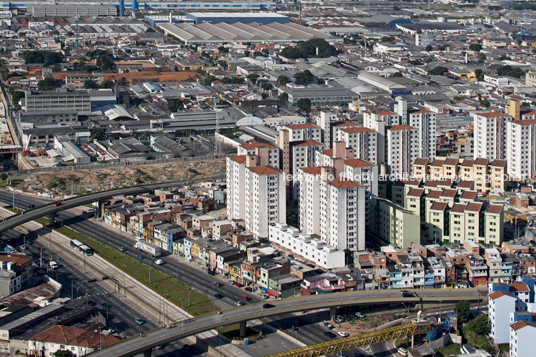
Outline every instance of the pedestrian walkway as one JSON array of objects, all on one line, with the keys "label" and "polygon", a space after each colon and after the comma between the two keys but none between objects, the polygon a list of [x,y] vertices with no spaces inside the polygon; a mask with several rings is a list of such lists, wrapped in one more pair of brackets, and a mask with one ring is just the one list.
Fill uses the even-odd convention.
[{"label": "pedestrian walkway", "polygon": [[[166,300],[166,318],[179,324],[182,321],[187,320],[194,317],[194,316],[183,310],[172,302],[166,299],[135,279],[127,274],[124,274],[121,270],[98,255],[86,256],[80,253],[76,252],[85,263],[89,265],[94,269],[101,272],[105,276],[114,277],[120,286],[120,290],[134,296],[138,299],[145,302],[153,310],[162,312],[162,301]],[[46,240],[51,240],[63,250],[73,250],[70,246],[70,238],[58,232],[43,227],[43,225],[34,221],[21,225],[25,228],[34,232]],[[214,347],[218,346],[218,350],[220,349],[218,332],[213,330],[196,335],[200,340],[204,340]],[[232,344],[221,345],[222,354],[231,357],[244,357],[249,356]],[[0,208],[0,217],[5,218],[14,214],[5,208]]]}]

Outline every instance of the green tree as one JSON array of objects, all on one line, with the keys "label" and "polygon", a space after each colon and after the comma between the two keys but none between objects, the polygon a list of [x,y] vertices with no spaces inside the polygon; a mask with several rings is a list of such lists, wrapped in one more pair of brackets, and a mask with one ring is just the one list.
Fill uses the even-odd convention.
[{"label": "green tree", "polygon": [[104,128],[96,128],[91,130],[90,142],[93,142],[94,139],[98,140],[102,140],[105,139],[106,129]]},{"label": "green tree", "polygon": [[128,80],[125,77],[121,77],[121,78],[117,80],[117,84],[121,86],[127,85],[128,84]]},{"label": "green tree", "polygon": [[54,79],[50,77],[47,77],[37,82],[37,86],[38,90],[50,90],[55,88],[56,84],[56,83]]},{"label": "green tree", "polygon": [[380,42],[390,42],[394,40],[394,38],[390,36],[384,36],[380,38]]},{"label": "green tree", "polygon": [[261,98],[263,99],[267,99],[268,98],[268,94],[266,92],[262,92],[261,94]]},{"label": "green tree", "polygon": [[481,102],[480,100],[480,105],[484,106],[485,107],[489,108],[491,105],[490,101],[486,100],[482,100]]},{"label": "green tree", "polygon": [[390,73],[389,77],[394,78],[403,77],[403,76],[400,72],[396,72],[391,74]]},{"label": "green tree", "polygon": [[84,82],[84,85],[83,85],[85,89],[93,89],[97,87],[97,83],[94,81],[90,79],[86,79]]},{"label": "green tree", "polygon": [[468,319],[468,314],[470,310],[470,305],[469,301],[465,300],[461,301],[458,301],[455,306],[454,311],[455,312],[458,319],[458,321],[462,322],[462,323],[467,321]]},{"label": "green tree", "polygon": [[56,350],[58,351],[54,352],[54,357],[71,357],[72,355],[70,351],[66,350]]},{"label": "green tree", "polygon": [[472,51],[478,52],[482,49],[482,45],[477,43],[473,43],[469,45],[469,49]]},{"label": "green tree", "polygon": [[433,50],[433,47],[431,45],[427,45],[425,48],[425,51],[429,52]]},{"label": "green tree", "polygon": [[483,70],[481,69],[477,69],[474,71],[475,75],[476,76],[478,81],[483,81]]},{"label": "green tree", "polygon": [[288,101],[288,93],[284,92],[282,93],[279,95],[278,95],[277,99],[285,101]]},{"label": "green tree", "polygon": [[274,86],[270,83],[264,83],[262,84],[261,85],[261,89],[265,90],[266,91],[271,90],[273,87]]},{"label": "green tree", "polygon": [[12,98],[13,104],[15,104],[19,102],[20,100],[21,99],[25,97],[25,92],[21,91],[14,91],[12,94]]},{"label": "green tree", "polygon": [[172,112],[176,112],[181,108],[183,107],[183,103],[181,99],[175,98],[168,100],[167,104],[167,108]]},{"label": "green tree", "polygon": [[303,98],[299,100],[297,104],[299,109],[305,112],[309,112],[311,109],[311,100],[308,98]]},{"label": "green tree", "polygon": [[487,58],[485,54],[483,53],[479,53],[477,57],[479,62],[483,62]]},{"label": "green tree", "polygon": [[302,72],[295,73],[293,77],[294,77],[294,82],[299,85],[301,84],[305,84],[312,83],[314,79],[314,75],[308,70],[306,70]]},{"label": "green tree", "polygon": [[111,88],[113,86],[113,82],[112,82],[109,80],[105,80],[101,82],[100,87],[103,88]]},{"label": "green tree", "polygon": [[255,73],[250,73],[252,74],[248,74],[246,77],[250,82],[251,84],[255,85],[257,80],[259,77],[259,75]]},{"label": "green tree", "polygon": [[437,51],[445,51],[445,46],[438,46],[437,49]]},{"label": "green tree", "polygon": [[52,71],[55,72],[60,72],[61,70],[61,66],[59,64],[55,64],[52,68]]},{"label": "green tree", "polygon": [[253,56],[255,58],[259,56],[263,56],[263,55],[262,53],[258,51],[254,51]]},{"label": "green tree", "polygon": [[223,60],[219,60],[218,63],[223,69],[227,70],[228,68],[228,64],[227,62]]},{"label": "green tree", "polygon": [[277,84],[287,84],[289,80],[287,76],[283,75],[279,75],[276,81]]},{"label": "green tree", "polygon": [[251,53],[249,53],[251,52],[247,50],[244,52],[244,56],[247,57],[249,57]]},{"label": "green tree", "polygon": [[442,66],[438,66],[429,71],[428,74],[433,75],[442,75],[449,71],[448,70],[447,68]]},{"label": "green tree", "polygon": [[152,102],[153,100],[153,99],[152,95],[148,93],[145,97],[145,100],[148,102]]},{"label": "green tree", "polygon": [[503,61],[504,60],[510,60],[512,59],[508,56],[504,54],[502,54],[499,59],[499,60]]},{"label": "green tree", "polygon": [[[280,52],[280,56],[287,58],[305,58],[309,57],[326,58],[331,56],[336,55],[337,51],[335,47],[331,45],[324,39],[319,39],[315,38],[301,43],[296,47],[287,47]],[[318,47],[318,55],[316,55],[317,49]]]},{"label": "green tree", "polygon": [[8,174],[7,173],[3,173],[1,174],[0,175],[0,180],[4,181],[8,178]]},{"label": "green tree", "polygon": [[112,139],[115,140],[119,140],[121,138],[121,134],[117,133],[113,133],[115,134],[112,134]]},{"label": "green tree", "polygon": [[220,46],[217,48],[220,53],[228,53],[229,51],[229,49],[223,46]]}]

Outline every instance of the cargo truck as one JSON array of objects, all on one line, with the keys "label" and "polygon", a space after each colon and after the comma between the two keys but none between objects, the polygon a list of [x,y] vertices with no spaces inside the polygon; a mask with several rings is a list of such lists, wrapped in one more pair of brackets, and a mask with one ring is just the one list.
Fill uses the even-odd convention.
[{"label": "cargo truck", "polygon": [[149,243],[140,241],[137,241],[134,246],[134,249],[145,252],[146,253],[154,257],[159,257],[161,254],[161,248]]}]

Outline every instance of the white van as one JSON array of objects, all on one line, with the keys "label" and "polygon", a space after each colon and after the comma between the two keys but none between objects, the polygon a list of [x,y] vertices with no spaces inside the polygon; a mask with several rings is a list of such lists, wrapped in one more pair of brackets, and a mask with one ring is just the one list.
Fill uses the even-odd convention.
[{"label": "white van", "polygon": [[55,269],[59,268],[59,267],[58,263],[54,261],[51,261],[49,262],[50,268]]}]

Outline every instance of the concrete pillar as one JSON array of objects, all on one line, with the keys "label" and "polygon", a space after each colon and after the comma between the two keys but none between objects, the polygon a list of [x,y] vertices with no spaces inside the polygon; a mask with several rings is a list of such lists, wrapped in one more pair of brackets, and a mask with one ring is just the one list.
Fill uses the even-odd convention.
[{"label": "concrete pillar", "polygon": [[133,356],[136,357],[151,357],[152,353],[152,349],[147,349],[149,350],[146,350],[142,352],[135,355]]},{"label": "concrete pillar", "polygon": [[240,323],[240,337],[246,337],[247,321],[243,321],[241,322]]},{"label": "concrete pillar", "polygon": [[334,319],[333,318],[337,313],[337,307],[331,307],[329,311],[330,311],[330,319]]},{"label": "concrete pillar", "polygon": [[46,216],[48,218],[50,226],[51,225],[55,224],[54,223],[54,213]]}]

